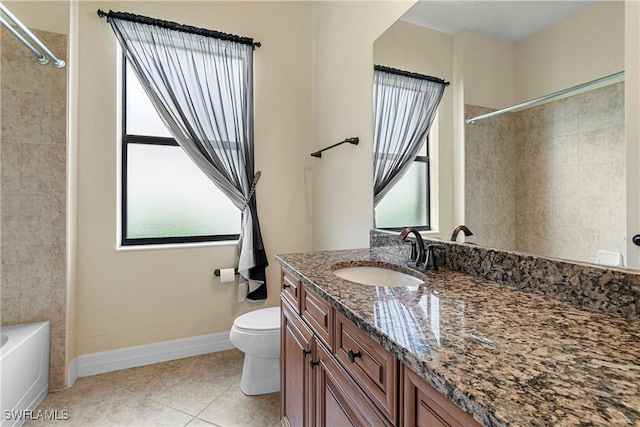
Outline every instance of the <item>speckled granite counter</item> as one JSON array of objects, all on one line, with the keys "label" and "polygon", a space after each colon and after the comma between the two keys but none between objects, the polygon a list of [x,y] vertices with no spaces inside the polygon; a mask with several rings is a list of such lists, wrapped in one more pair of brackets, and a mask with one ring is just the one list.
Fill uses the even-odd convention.
[{"label": "speckled granite counter", "polygon": [[410,287],[373,287],[345,281],[331,273],[336,264],[384,264],[398,270],[406,268],[403,260],[384,248],[279,255],[277,261],[392,353],[402,362],[486,426],[619,426],[623,425],[640,426],[640,322],[630,320],[507,287],[482,278],[446,269],[426,273],[424,285]]}]

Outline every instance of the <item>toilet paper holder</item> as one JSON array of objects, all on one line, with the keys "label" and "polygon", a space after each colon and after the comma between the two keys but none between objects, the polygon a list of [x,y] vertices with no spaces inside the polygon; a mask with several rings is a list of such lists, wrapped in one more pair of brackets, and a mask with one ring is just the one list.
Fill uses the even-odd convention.
[{"label": "toilet paper holder", "polygon": [[[216,276],[220,276],[220,269],[215,269],[214,271],[214,275]],[[239,274],[237,268],[234,268],[234,272],[236,275]]]}]

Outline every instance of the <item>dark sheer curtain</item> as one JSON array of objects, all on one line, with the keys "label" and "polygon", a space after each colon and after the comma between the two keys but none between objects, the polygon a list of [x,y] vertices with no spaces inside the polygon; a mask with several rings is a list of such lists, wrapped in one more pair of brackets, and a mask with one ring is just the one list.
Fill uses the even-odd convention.
[{"label": "dark sheer curtain", "polygon": [[[242,227],[238,270],[249,282],[249,299],[266,299],[267,293],[265,270],[268,264],[259,225],[255,195],[254,165],[253,92],[253,48],[252,44],[181,31],[152,24],[133,21],[107,16],[128,61],[160,116],[178,143],[195,163],[242,212]],[[151,18],[140,17],[152,22]]]},{"label": "dark sheer curtain", "polygon": [[409,168],[424,144],[447,83],[437,78],[376,66],[374,70],[374,208],[378,204],[391,188],[399,181]]}]

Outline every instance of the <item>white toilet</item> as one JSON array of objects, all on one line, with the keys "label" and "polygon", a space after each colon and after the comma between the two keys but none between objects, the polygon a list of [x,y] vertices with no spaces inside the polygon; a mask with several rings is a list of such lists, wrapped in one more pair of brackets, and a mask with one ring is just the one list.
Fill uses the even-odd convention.
[{"label": "white toilet", "polygon": [[243,369],[240,386],[243,393],[247,395],[255,395],[276,392],[280,390],[280,306],[256,310],[242,315],[235,319],[229,337],[232,344],[245,353]]}]

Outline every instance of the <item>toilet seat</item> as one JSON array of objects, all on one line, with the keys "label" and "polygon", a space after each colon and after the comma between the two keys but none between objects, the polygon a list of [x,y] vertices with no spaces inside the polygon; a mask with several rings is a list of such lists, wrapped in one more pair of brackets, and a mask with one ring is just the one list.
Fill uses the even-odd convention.
[{"label": "toilet seat", "polygon": [[260,309],[241,315],[234,320],[234,328],[240,331],[251,333],[251,332],[264,334],[279,333],[280,329],[280,307],[269,307],[271,308]]}]

